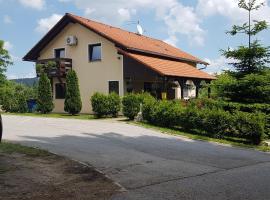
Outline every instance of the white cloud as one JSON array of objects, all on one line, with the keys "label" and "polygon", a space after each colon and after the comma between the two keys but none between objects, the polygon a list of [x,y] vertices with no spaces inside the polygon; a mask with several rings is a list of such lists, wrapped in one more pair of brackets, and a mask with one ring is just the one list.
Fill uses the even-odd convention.
[{"label": "white cloud", "polygon": [[3,19],[3,22],[6,24],[11,24],[13,22],[10,16],[9,15],[5,15]]},{"label": "white cloud", "polygon": [[4,49],[8,50],[9,51],[13,48],[13,44],[8,41],[5,41],[4,44]]},{"label": "white cloud", "polygon": [[174,45],[176,45],[178,41],[177,36],[178,38],[180,34],[188,37],[190,44],[195,45],[203,45],[204,41],[204,35],[205,31],[199,26],[201,22],[196,14],[195,10],[191,7],[185,6],[176,0],[128,0],[130,1],[122,0],[116,0],[112,1],[102,0],[97,1],[95,0],[76,0],[72,1],[78,8],[84,10],[85,16],[95,20],[103,21],[103,22],[114,25],[120,25],[124,22],[135,18],[137,13],[148,12],[153,11],[156,16],[156,20],[164,22],[167,27],[168,38],[164,40]]},{"label": "white cloud", "polygon": [[177,34],[182,34],[188,37],[190,44],[198,46],[203,46],[204,44],[204,36],[205,32],[200,26],[200,21],[193,8],[184,6],[181,4],[179,4],[170,9],[169,13],[164,19],[166,24],[168,28],[168,32],[170,36],[171,39],[174,38],[174,41],[178,41],[175,39]]},{"label": "white cloud", "polygon": [[119,10],[118,8],[118,13],[121,17],[123,21],[125,21],[130,20],[131,16],[129,9],[121,8]]},{"label": "white cloud", "polygon": [[228,64],[229,63],[234,62],[234,60],[232,59],[228,59],[223,56],[218,57],[220,58],[213,59],[209,59],[207,58],[203,60],[207,62],[210,64],[205,70],[206,71],[211,74],[216,73],[220,74],[222,71],[227,70],[231,70],[232,68],[233,67]]},{"label": "white cloud", "polygon": [[[243,10],[238,7],[238,0],[199,0],[197,7],[197,12],[202,16],[207,17],[216,15],[220,15],[225,17],[229,19],[234,23],[242,23],[246,21],[247,21],[247,11]],[[258,4],[265,2],[265,6],[262,7],[262,8],[257,11],[253,11],[251,16],[255,19],[260,20],[266,20],[270,22],[270,9],[269,4],[267,0],[258,0]]]},{"label": "white cloud", "polygon": [[51,15],[51,16],[47,18],[43,18],[39,20],[38,21],[38,25],[35,30],[40,33],[44,33],[43,34],[49,31],[62,17],[63,16],[58,14],[55,14]]},{"label": "white cloud", "polygon": [[44,0],[19,0],[19,1],[23,6],[39,10],[41,10],[45,7],[46,3],[46,1]]}]

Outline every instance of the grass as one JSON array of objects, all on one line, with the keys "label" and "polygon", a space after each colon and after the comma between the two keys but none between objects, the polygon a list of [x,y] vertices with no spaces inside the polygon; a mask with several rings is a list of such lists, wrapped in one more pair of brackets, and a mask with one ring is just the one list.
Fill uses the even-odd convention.
[{"label": "grass", "polygon": [[[0,151],[1,153],[5,153],[9,154],[16,153],[24,154],[28,156],[35,157],[44,157],[52,155],[52,154],[47,151],[36,148],[31,147],[27,147],[19,144],[5,142],[1,142],[3,143],[0,143]],[[1,172],[1,168],[0,170]]]},{"label": "grass", "polygon": [[95,119],[94,115],[86,114],[73,115],[60,113],[50,113],[46,114],[36,113],[1,113],[4,115],[16,115],[23,116],[38,117],[55,118],[73,119],[88,120]]},{"label": "grass", "polygon": [[166,134],[183,136],[190,139],[204,141],[219,143],[233,146],[237,147],[241,147],[246,148],[253,149],[265,152],[270,152],[270,146],[260,145],[255,145],[247,144],[245,140],[244,139],[242,140],[238,138],[231,138],[231,137],[219,139],[220,138],[214,138],[203,135],[199,135],[199,134],[185,132],[177,129],[166,128],[153,125],[143,122],[129,122],[131,121],[127,122],[130,123],[141,126],[142,127],[156,130]]}]

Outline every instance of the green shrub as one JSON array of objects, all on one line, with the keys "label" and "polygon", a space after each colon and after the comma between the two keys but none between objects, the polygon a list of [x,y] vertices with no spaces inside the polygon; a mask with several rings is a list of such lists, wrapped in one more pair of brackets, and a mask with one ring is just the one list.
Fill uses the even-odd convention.
[{"label": "green shrub", "polygon": [[70,70],[67,75],[66,80],[66,89],[67,87],[66,93],[64,105],[64,110],[69,113],[73,115],[77,114],[81,111],[82,107],[82,104],[80,95],[80,91],[78,82],[78,78],[76,73],[74,70]]},{"label": "green shrub", "polygon": [[219,137],[219,138],[223,137],[229,133],[230,133],[232,126],[232,120],[233,122],[232,116],[230,113],[223,110],[217,109],[211,109],[213,110],[207,109],[205,109],[200,112],[202,114],[199,116],[202,120],[200,125],[201,130],[205,131],[206,133],[211,135],[215,137]]},{"label": "green shrub", "polygon": [[121,107],[121,100],[118,94],[114,93],[112,93],[108,95],[107,99],[108,103],[107,102],[108,108],[108,114],[114,117],[117,117]]},{"label": "green shrub", "polygon": [[92,109],[96,117],[99,118],[106,116],[109,112],[108,107],[109,109],[108,103],[108,99],[106,95],[96,92],[91,98],[91,101]]},{"label": "green shrub", "polygon": [[165,127],[173,127],[177,125],[178,124],[178,120],[182,113],[182,110],[180,104],[176,102],[171,101],[167,101],[163,100],[165,101],[158,101],[153,108],[152,115],[152,122],[157,125]]},{"label": "green shrub", "polygon": [[263,115],[261,114],[254,114],[242,112],[236,112],[234,115],[234,121],[233,119],[234,125],[234,135],[236,136],[245,138],[249,140],[254,144],[259,144],[263,138],[264,136],[265,119]]},{"label": "green shrub", "polygon": [[140,110],[140,104],[142,103],[142,99],[139,94],[135,94],[131,93],[123,97],[122,101],[123,109],[123,113],[125,117],[129,118],[129,120],[134,120],[135,116],[136,117]]},{"label": "green shrub", "polygon": [[147,95],[144,96],[142,103],[143,107],[142,105],[142,112],[143,120],[145,120],[151,123],[153,123],[153,115],[154,109],[156,105],[159,102],[156,99],[149,94],[149,95],[145,96]]},{"label": "green shrub", "polygon": [[28,112],[28,107],[26,98],[24,94],[19,94],[18,97],[17,101],[18,105],[17,110],[19,113],[24,113]]}]

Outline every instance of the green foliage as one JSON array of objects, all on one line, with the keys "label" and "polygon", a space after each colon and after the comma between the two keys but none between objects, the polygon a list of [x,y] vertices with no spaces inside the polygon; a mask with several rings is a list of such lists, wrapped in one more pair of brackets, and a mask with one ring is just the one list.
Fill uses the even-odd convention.
[{"label": "green foliage", "polygon": [[145,120],[152,124],[164,127],[171,127],[169,128],[181,127],[188,131],[193,131],[213,137],[223,138],[229,136],[241,138],[244,138],[253,143],[258,145],[264,136],[265,128],[265,116],[260,113],[249,113],[236,110],[240,108],[240,106],[235,106],[237,109],[233,111],[228,111],[224,110],[225,103],[223,104],[219,101],[210,100],[206,101],[195,100],[183,106],[180,102],[164,101],[159,101],[151,102],[148,104],[144,104],[143,108],[143,116],[146,116]]},{"label": "green foliage", "polygon": [[53,101],[52,90],[50,81],[45,73],[42,73],[39,80],[38,89],[38,95],[37,102],[38,110],[42,113],[44,114],[49,113],[53,110],[54,106]]},{"label": "green foliage", "polygon": [[142,99],[139,94],[130,93],[123,97],[122,102],[123,108],[123,112],[124,116],[130,119],[130,120],[134,120],[135,116],[136,117],[140,110],[140,104],[142,103]]},{"label": "green foliage", "polygon": [[240,46],[235,49],[222,50],[222,54],[227,58],[233,59],[235,61],[229,64],[233,65],[237,71],[237,73],[235,73],[236,77],[242,77],[248,74],[261,72],[270,62],[270,47],[265,47],[256,40],[252,42],[251,39],[252,36],[255,36],[262,31],[267,29],[268,25],[266,21],[259,21],[253,20],[253,23],[251,23],[251,12],[260,8],[264,4],[259,4],[257,0],[252,0],[247,3],[245,0],[239,0],[238,7],[249,12],[249,21],[240,26],[236,25],[233,26],[231,31],[226,32],[234,36],[234,35],[241,33],[248,36],[249,40],[248,46]]},{"label": "green foliage", "polygon": [[270,70],[268,69],[256,74],[247,74],[241,78],[237,79],[226,72],[220,75],[217,80],[216,80],[211,83],[212,95],[213,98],[219,98],[236,102],[249,103],[270,103]]},{"label": "green foliage", "polygon": [[115,94],[117,93],[112,93],[108,95],[106,95],[96,92],[91,98],[92,109],[95,114],[96,117],[99,118],[104,117],[109,115],[113,117],[117,117],[120,110],[121,101],[119,95]]},{"label": "green foliage", "polygon": [[32,98],[36,99],[36,89],[32,87],[30,87],[23,85],[10,81],[5,81],[0,87],[0,105],[2,105],[2,109],[8,112],[21,112],[23,113],[28,111],[27,106],[27,100]]},{"label": "green foliage", "polygon": [[52,70],[55,70],[57,66],[57,63],[54,61],[48,61],[47,63],[43,64],[36,64],[36,71],[38,75],[39,75],[44,72],[45,73],[47,73]]},{"label": "green foliage", "polygon": [[0,40],[0,85],[5,79],[4,71],[5,73],[8,66],[13,64],[11,60],[11,58],[8,51],[5,49],[4,48],[4,41],[2,40]]},{"label": "green foliage", "polygon": [[106,116],[108,112],[108,107],[109,107],[108,105],[107,96],[101,93],[97,92],[91,97],[91,99],[92,109],[96,116],[96,117],[100,118]]},{"label": "green foliage", "polygon": [[254,73],[258,73],[265,69],[268,63],[269,65],[270,61],[270,48],[268,47],[264,47],[256,41],[255,41],[250,44],[250,47],[243,46],[239,46],[238,48],[233,50],[231,49],[226,50],[222,50],[222,54],[227,58],[234,59],[234,62],[228,63],[234,66],[237,71],[236,76],[240,76],[241,77],[247,74]]},{"label": "green foliage", "polygon": [[81,111],[82,105],[79,86],[78,79],[76,72],[74,70],[70,70],[67,75],[66,80],[66,93],[64,106],[64,110],[69,113],[73,115],[77,114]]},{"label": "green foliage", "polygon": [[28,109],[27,100],[24,94],[19,94],[18,97],[18,112],[20,113],[24,113],[28,112]]},{"label": "green foliage", "polygon": [[152,123],[154,122],[151,120],[153,120],[152,116],[154,113],[153,114],[153,109],[156,105],[157,102],[155,98],[149,94],[148,93],[144,93],[146,94],[140,95],[143,97],[142,104],[143,105],[142,108],[142,113],[143,119]]},{"label": "green foliage", "polygon": [[117,117],[121,107],[121,100],[118,94],[114,93],[110,93],[112,94],[109,94],[107,98],[108,104],[108,114],[114,116],[112,117]]}]

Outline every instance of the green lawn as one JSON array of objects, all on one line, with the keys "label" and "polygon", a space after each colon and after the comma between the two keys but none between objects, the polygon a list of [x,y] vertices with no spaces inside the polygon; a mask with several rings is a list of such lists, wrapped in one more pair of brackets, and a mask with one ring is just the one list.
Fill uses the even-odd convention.
[{"label": "green lawn", "polygon": [[160,127],[156,126],[143,122],[127,122],[133,124],[147,128],[154,129],[166,134],[174,135],[178,135],[183,136],[190,139],[197,140],[213,142],[225,144],[233,146],[240,147],[255,149],[260,151],[269,152],[270,150],[270,146],[260,145],[258,146],[254,145],[246,144],[246,141],[244,139],[234,138],[229,137],[221,139],[208,137],[208,136],[191,133],[185,132],[175,129]]},{"label": "green lawn", "polygon": [[19,144],[11,143],[7,142],[3,142],[1,143],[0,144],[0,153],[8,153],[6,154],[18,153],[23,154],[34,157],[42,157],[52,155],[52,154],[47,151],[36,148],[23,146]]},{"label": "green lawn", "polygon": [[24,116],[39,117],[56,118],[74,119],[86,120],[95,119],[94,115],[87,114],[83,114],[75,115],[73,116],[69,114],[57,113],[42,114],[38,113],[1,113],[4,115],[15,115]]}]

